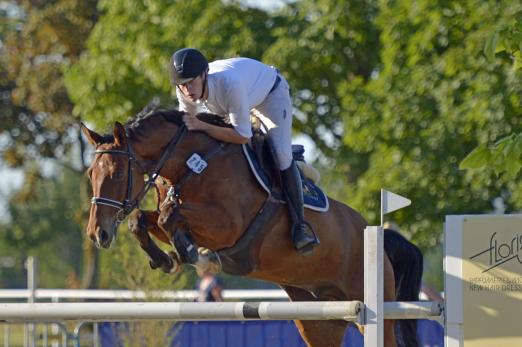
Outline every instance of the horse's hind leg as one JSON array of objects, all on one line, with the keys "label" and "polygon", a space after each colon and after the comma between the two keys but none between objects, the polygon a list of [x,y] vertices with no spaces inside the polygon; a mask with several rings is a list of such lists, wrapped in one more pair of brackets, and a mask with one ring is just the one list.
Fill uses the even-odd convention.
[{"label": "horse's hind leg", "polygon": [[[347,327],[348,323],[342,320],[336,321],[331,320],[315,321],[295,320],[294,322],[299,330],[300,334],[308,347],[340,347],[342,343],[345,331]],[[317,300],[312,294],[305,290],[300,288],[289,286],[282,286],[292,301],[315,301]]]},{"label": "horse's hind leg", "polygon": [[131,231],[138,240],[142,249],[150,256],[149,264],[152,269],[160,268],[167,273],[172,273],[177,271],[179,267],[179,263],[173,255],[169,255],[159,248],[149,235],[149,231],[159,239],[168,243],[168,239],[158,227],[155,221],[158,219],[158,213],[154,211],[143,211],[139,210],[130,216],[128,224]]}]

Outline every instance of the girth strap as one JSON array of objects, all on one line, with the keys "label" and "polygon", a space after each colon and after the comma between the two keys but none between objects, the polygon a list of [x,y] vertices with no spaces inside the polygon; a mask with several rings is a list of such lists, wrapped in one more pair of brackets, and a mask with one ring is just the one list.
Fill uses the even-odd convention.
[{"label": "girth strap", "polygon": [[268,230],[267,226],[277,211],[283,204],[270,195],[266,200],[256,215],[247,228],[245,232],[232,247],[220,250],[217,252],[221,260],[223,271],[229,274],[236,275],[245,275],[249,273],[253,270],[255,264],[253,264],[252,255],[256,251],[253,248],[255,244],[259,245],[262,243],[253,241],[260,240]]}]

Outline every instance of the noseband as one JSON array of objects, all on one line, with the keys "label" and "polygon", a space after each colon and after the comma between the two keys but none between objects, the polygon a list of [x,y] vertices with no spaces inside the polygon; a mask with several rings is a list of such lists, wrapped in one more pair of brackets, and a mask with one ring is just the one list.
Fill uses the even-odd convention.
[{"label": "noseband", "polygon": [[188,131],[185,125],[182,124],[168,145],[155,167],[152,173],[148,173],[148,178],[143,187],[133,200],[131,196],[132,192],[132,184],[133,180],[132,173],[132,164],[133,162],[140,167],[142,171],[146,172],[142,165],[138,162],[134,154],[133,150],[128,141],[127,142],[127,151],[112,149],[98,149],[94,152],[97,154],[103,154],[124,155],[128,157],[128,169],[127,190],[125,199],[123,202],[103,197],[92,197],[91,204],[96,205],[106,205],[118,209],[116,223],[119,224],[138,206],[140,202],[152,186],[156,186],[155,181],[164,165],[174,151],[175,148],[184,137]]}]

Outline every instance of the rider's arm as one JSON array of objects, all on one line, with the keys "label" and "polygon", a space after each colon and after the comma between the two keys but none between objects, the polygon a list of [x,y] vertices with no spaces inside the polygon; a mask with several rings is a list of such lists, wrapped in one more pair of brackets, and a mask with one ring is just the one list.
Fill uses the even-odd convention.
[{"label": "rider's arm", "polygon": [[189,130],[197,130],[204,131],[210,136],[216,139],[226,142],[241,144],[247,143],[252,135],[250,117],[250,111],[248,103],[248,97],[245,88],[242,87],[241,81],[234,77],[230,77],[224,81],[224,87],[218,96],[222,101],[229,116],[233,128],[226,128],[206,123],[201,121],[195,117],[187,115],[183,117],[185,123]]},{"label": "rider's arm", "polygon": [[249,138],[245,137],[241,135],[233,128],[226,128],[214,125],[201,121],[195,117],[187,114],[183,118],[186,125],[189,130],[198,130],[206,132],[210,136],[218,140],[231,143],[244,144],[248,142]]}]

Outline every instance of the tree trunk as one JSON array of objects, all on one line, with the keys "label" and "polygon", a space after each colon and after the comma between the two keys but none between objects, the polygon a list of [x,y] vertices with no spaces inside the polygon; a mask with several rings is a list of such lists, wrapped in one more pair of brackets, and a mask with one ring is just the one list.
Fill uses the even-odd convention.
[{"label": "tree trunk", "polygon": [[93,289],[97,288],[98,284],[99,270],[99,252],[91,240],[84,236],[83,241],[83,255],[82,274],[81,287],[87,289]]}]

